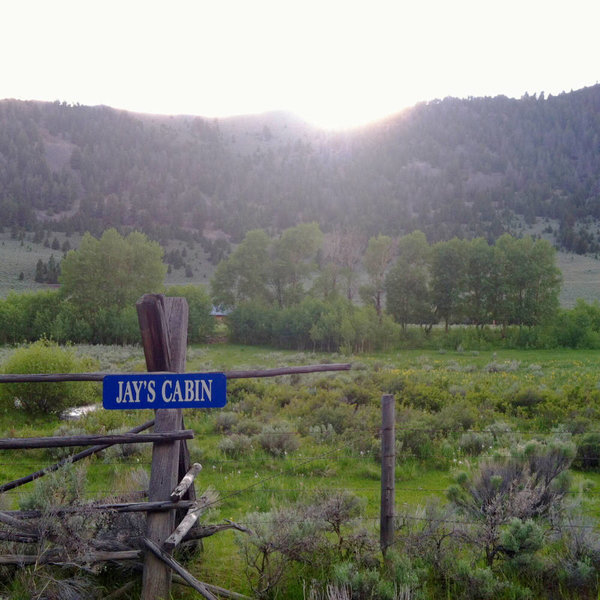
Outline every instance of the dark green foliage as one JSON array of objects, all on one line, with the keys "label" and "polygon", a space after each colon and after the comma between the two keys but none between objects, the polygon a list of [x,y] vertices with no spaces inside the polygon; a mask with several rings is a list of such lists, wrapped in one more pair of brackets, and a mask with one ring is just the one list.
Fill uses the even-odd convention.
[{"label": "dark green foliage", "polygon": [[597,470],[600,466],[600,433],[594,432],[590,432],[582,435],[576,441],[576,445],[577,449],[574,464],[578,468],[585,470]]},{"label": "dark green foliage", "polygon": [[13,344],[36,340],[42,337],[52,337],[52,326],[61,305],[59,295],[55,292],[40,292],[36,293],[19,294],[12,293],[4,300],[0,300],[0,342]]},{"label": "dark green foliage", "polygon": [[214,332],[215,324],[215,319],[211,314],[212,304],[207,292],[203,286],[185,285],[187,286],[172,286],[166,292],[166,296],[181,297],[185,298],[188,304],[189,311],[188,338],[188,343],[202,343],[207,341]]},{"label": "dark green foliage", "polygon": [[518,413],[526,415],[530,417],[534,415],[539,405],[545,402],[548,397],[548,393],[544,391],[530,388],[526,388],[519,391],[510,398],[510,403],[514,410]]},{"label": "dark green foliage", "polygon": [[577,348],[600,348],[600,305],[596,302],[590,305],[580,299],[572,309],[561,309],[549,328],[548,335],[555,345],[564,347]]},{"label": "dark green foliage", "polygon": [[36,271],[34,279],[37,283],[57,284],[58,282],[61,270],[60,266],[60,262],[55,259],[52,254],[47,262],[42,261],[42,259],[39,259],[36,265]]},{"label": "dark green foliage", "polygon": [[[557,310],[561,276],[555,262],[554,249],[544,240],[533,241],[530,237],[517,239],[509,235],[502,235],[492,247],[480,238],[469,242],[455,238],[447,242],[441,242],[429,247],[421,231],[400,238],[398,244],[400,257],[386,277],[387,309],[402,326],[405,331],[408,324],[417,324],[428,327],[441,320],[448,334],[450,323],[474,323],[477,328],[499,322],[505,327],[512,324],[530,327],[550,322]],[[518,344],[526,345],[524,339]]]},{"label": "dark green foliage", "polygon": [[391,347],[398,335],[398,327],[388,317],[378,318],[373,307],[357,307],[346,299],[340,298],[329,301],[323,301],[308,297],[297,305],[282,309],[273,308],[257,303],[243,303],[238,305],[228,317],[231,340],[242,343],[259,344],[267,344],[279,347],[303,350],[309,348],[330,351],[358,352]]},{"label": "dark green foliage", "polygon": [[239,343],[248,344],[267,344],[271,342],[271,331],[275,310],[258,303],[245,303],[240,305],[233,311],[229,314],[227,322],[229,328],[231,340]]}]

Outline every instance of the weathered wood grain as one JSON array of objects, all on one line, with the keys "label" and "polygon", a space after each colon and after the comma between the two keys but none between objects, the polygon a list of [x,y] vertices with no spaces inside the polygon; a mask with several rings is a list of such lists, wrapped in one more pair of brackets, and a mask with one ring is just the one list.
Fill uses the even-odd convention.
[{"label": "weathered wood grain", "polygon": [[198,463],[194,463],[190,469],[188,470],[179,483],[172,492],[170,496],[171,501],[176,502],[182,499],[185,494],[192,485],[197,474],[202,470],[202,466]]},{"label": "weathered wood grain", "polygon": [[132,433],[105,435],[88,435],[76,436],[32,438],[10,438],[0,439],[0,450],[66,447],[93,445],[108,445],[142,443],[154,443],[169,442],[175,440],[192,439],[195,433],[191,430],[157,432],[146,434],[138,434]]},{"label": "weathered wood grain", "polygon": [[[188,308],[185,298],[168,298],[162,295],[145,295],[136,305],[148,371],[168,371],[180,373],[185,372],[187,342]],[[174,441],[169,443],[155,444],[153,448],[152,467],[149,489],[149,502],[170,501],[170,495],[179,480],[180,441]],[[141,600],[168,599],[170,594],[171,572],[155,554],[147,551],[144,563]],[[148,512],[146,536],[160,547],[173,530],[175,521],[175,510],[164,513],[156,512]],[[182,410],[167,409],[156,411],[154,432],[160,433],[180,430],[182,426]]]}]

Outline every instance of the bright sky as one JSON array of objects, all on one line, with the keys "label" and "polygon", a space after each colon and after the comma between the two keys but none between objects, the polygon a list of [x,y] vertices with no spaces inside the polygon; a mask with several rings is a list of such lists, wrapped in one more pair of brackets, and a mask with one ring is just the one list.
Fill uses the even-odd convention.
[{"label": "bright sky", "polygon": [[0,37],[0,98],[58,100],[89,105],[101,104],[141,112],[196,115],[215,117],[280,110],[292,112],[312,123],[327,128],[351,127],[375,120],[422,101],[449,96],[520,95],[542,91],[554,94],[594,84],[600,80],[598,26],[600,19],[599,0],[295,0],[115,0],[2,0],[0,7],[2,30]]}]

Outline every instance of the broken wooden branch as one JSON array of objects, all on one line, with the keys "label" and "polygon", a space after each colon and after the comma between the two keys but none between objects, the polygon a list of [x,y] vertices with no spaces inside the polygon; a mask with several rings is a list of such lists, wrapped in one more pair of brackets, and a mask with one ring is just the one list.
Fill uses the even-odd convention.
[{"label": "broken wooden branch", "polygon": [[208,537],[220,532],[232,529],[242,532],[252,534],[251,530],[232,521],[228,520],[228,522],[224,524],[207,525],[199,527],[194,530],[187,533],[182,541],[190,541],[202,539]]},{"label": "broken wooden branch", "polygon": [[171,501],[176,502],[180,501],[193,483],[195,478],[202,469],[202,465],[198,463],[194,463],[173,491],[170,496]]},{"label": "broken wooden branch", "polygon": [[199,581],[192,575],[181,565],[148,538],[145,537],[141,540],[148,550],[167,565],[180,576],[192,587],[208,600],[218,600],[206,587],[203,583]]},{"label": "broken wooden branch", "polygon": [[201,497],[201,498],[192,505],[178,526],[163,543],[163,549],[167,552],[171,552],[180,543],[183,538],[190,530],[196,522],[200,515],[206,510],[207,506],[214,504],[217,500],[218,496],[214,490],[208,489]]},{"label": "broken wooden branch", "polygon": [[[51,564],[69,566],[74,566],[75,563],[69,557],[65,551],[61,549],[54,549],[40,555],[36,554],[26,555],[8,555],[0,556],[0,565]],[[141,550],[126,550],[128,551],[108,552],[99,552],[87,553],[81,556],[80,563],[85,564],[112,561],[116,561],[131,560],[140,558],[141,554]]]},{"label": "broken wooden branch", "polygon": [[0,541],[5,541],[21,543],[38,543],[39,539],[38,535],[31,534],[15,533],[7,531],[2,530],[0,533]]},{"label": "broken wooden branch", "polygon": [[250,597],[234,592],[225,589],[215,585],[206,583],[203,582],[203,585],[210,591],[222,596],[236,600],[253,600]]},{"label": "broken wooden branch", "polygon": [[34,526],[29,523],[25,522],[18,518],[10,514],[5,511],[0,511],[0,522],[3,523],[28,535],[35,534],[35,530]]},{"label": "broken wooden branch", "polygon": [[[58,515],[90,511],[90,510],[99,511],[134,512],[156,512],[172,510],[174,505],[169,501],[158,501],[154,502],[126,503],[92,504],[87,504],[75,505],[57,508],[50,513]],[[39,510],[15,510],[13,511],[3,511],[4,515],[12,516],[18,519],[34,519],[39,518],[44,514]],[[181,501],[177,506],[185,509],[191,507],[194,503],[190,501]]]}]

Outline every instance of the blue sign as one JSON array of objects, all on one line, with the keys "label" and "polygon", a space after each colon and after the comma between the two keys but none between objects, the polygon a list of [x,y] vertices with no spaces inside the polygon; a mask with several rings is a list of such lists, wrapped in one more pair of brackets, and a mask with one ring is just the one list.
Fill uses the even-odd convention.
[{"label": "blue sign", "polygon": [[222,373],[214,373],[202,374],[197,373],[183,374],[140,374],[125,375],[106,375],[103,381],[103,408],[108,409],[151,409],[196,408],[218,408],[226,405],[226,376]]}]

